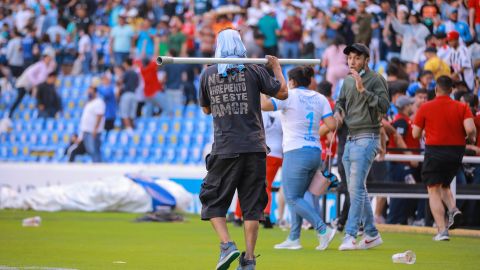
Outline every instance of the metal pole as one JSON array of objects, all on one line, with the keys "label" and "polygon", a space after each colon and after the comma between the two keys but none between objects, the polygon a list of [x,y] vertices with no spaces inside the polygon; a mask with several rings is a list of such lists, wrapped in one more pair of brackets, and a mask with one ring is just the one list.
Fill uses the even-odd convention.
[{"label": "metal pole", "polygon": [[[156,61],[158,65],[162,66],[168,64],[267,64],[267,58],[205,58],[183,57],[177,57],[159,56]],[[319,65],[322,61],[319,59],[279,59],[280,65]]]}]

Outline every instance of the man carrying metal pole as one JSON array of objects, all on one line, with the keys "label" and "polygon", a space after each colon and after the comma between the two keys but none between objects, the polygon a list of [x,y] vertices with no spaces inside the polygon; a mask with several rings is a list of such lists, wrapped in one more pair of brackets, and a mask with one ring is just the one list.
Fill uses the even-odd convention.
[{"label": "man carrying metal pole", "polygon": [[[272,69],[276,78],[272,78],[264,66],[252,64],[218,64],[207,67],[202,73],[200,83],[200,104],[205,114],[212,114],[214,123],[214,141],[211,152],[206,159],[207,174],[201,186],[200,197],[202,204],[201,219],[210,221],[220,239],[220,257],[216,269],[228,269],[230,265],[240,254],[227,229],[225,216],[237,189],[244,220],[246,251],[241,255],[239,269],[255,269],[256,262],[254,252],[259,226],[259,220],[263,218],[263,212],[268,200],[265,183],[267,146],[266,145],[260,105],[260,92],[284,100],[288,95],[287,86],[278,59],[272,56],[267,56],[268,61],[267,65]],[[218,33],[215,57],[220,58],[246,58],[246,49],[237,30],[227,29]]]}]

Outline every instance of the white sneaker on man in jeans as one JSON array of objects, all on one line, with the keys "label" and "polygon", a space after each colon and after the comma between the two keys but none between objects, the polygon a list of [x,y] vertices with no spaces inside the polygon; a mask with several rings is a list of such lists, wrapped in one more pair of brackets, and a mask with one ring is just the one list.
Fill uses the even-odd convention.
[{"label": "white sneaker on man in jeans", "polygon": [[384,242],[383,241],[379,233],[377,235],[373,237],[366,235],[365,236],[357,245],[357,249],[365,250],[366,249],[370,249],[380,245]]},{"label": "white sneaker on man in jeans", "polygon": [[280,249],[297,250],[302,248],[302,247],[299,239],[293,240],[291,240],[288,238],[283,242],[274,246],[275,249]]}]

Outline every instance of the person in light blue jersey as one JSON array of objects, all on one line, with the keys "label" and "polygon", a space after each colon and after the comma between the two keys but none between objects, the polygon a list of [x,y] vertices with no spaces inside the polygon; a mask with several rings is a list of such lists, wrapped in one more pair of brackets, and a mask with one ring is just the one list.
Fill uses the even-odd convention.
[{"label": "person in light blue jersey", "polygon": [[301,249],[300,235],[303,218],[312,224],[317,233],[319,244],[316,250],[325,250],[334,237],[336,231],[325,224],[317,211],[304,199],[304,195],[308,189],[315,173],[321,169],[321,148],[319,131],[321,119],[331,131],[336,128],[336,123],[329,103],[326,97],[312,90],[307,89],[311,84],[314,73],[313,68],[309,66],[300,66],[288,71],[289,83],[289,96],[287,100],[270,99],[263,95],[262,100],[262,111],[281,111],[281,120],[284,134],[283,141],[284,160],[282,174],[282,185],[287,203],[292,215],[291,229],[287,240],[274,246],[275,249]]}]

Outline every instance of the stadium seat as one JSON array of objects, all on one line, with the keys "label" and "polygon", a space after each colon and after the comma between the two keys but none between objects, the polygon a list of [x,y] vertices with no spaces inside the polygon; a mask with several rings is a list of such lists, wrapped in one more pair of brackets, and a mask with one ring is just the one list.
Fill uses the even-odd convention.
[{"label": "stadium seat", "polygon": [[155,136],[156,140],[155,144],[161,146],[165,145],[166,143],[166,137],[164,133],[162,132],[157,132]]},{"label": "stadium seat", "polygon": [[177,164],[186,164],[188,160],[189,156],[189,148],[187,147],[181,146],[183,147],[178,147],[176,151],[176,155],[175,162]]},{"label": "stadium seat", "polygon": [[165,149],[163,157],[163,161],[167,163],[171,163],[175,160],[176,152],[176,148],[172,146],[170,146]]},{"label": "stadium seat", "polygon": [[181,132],[183,119],[181,118],[176,118],[178,119],[174,119],[171,124],[171,131],[172,131],[177,134],[179,134]]},{"label": "stadium seat", "polygon": [[179,138],[177,134],[175,133],[171,133],[167,135],[167,143],[169,146],[173,146],[176,147],[179,143]]},{"label": "stadium seat", "polygon": [[141,144],[141,145],[145,147],[149,147],[153,145],[155,142],[155,135],[151,132],[147,132],[149,131],[142,133]]},{"label": "stadium seat", "polygon": [[149,147],[142,147],[139,151],[139,157],[144,161],[145,161],[151,156],[151,152]]},{"label": "stadium seat", "polygon": [[164,133],[168,133],[170,129],[171,121],[170,119],[166,119],[164,118],[159,121],[159,128],[156,130],[159,130]]},{"label": "stadium seat", "polygon": [[147,122],[150,120],[147,118],[138,118],[137,120],[136,118],[135,125],[135,129],[139,131],[143,131],[147,129]]},{"label": "stadium seat", "polygon": [[45,121],[45,130],[48,131],[54,131],[56,127],[56,123],[58,120],[50,118]]},{"label": "stadium seat", "polygon": [[180,135],[179,136],[179,145],[183,146],[187,146],[187,147],[191,145],[192,141],[192,137],[190,133],[184,133]]},{"label": "stadium seat", "polygon": [[36,131],[42,131],[44,129],[44,125],[45,121],[43,118],[39,118],[39,119],[32,120],[33,124],[33,130]]},{"label": "stadium seat", "polygon": [[70,133],[73,133],[77,131],[79,123],[79,120],[69,120],[71,121],[67,121],[66,126],[66,131]]},{"label": "stadium seat", "polygon": [[151,156],[155,162],[156,163],[162,163],[163,159],[163,151],[162,147],[156,147],[151,150]]},{"label": "stadium seat", "polygon": [[196,164],[203,162],[203,148],[202,148],[199,146],[195,146],[190,148],[189,163]]},{"label": "stadium seat", "polygon": [[131,135],[131,141],[133,145],[133,146],[137,147],[142,143],[141,140],[141,135],[139,133],[135,133]]},{"label": "stadium seat", "polygon": [[195,105],[187,105],[185,109],[184,117],[190,119],[195,119],[198,114],[199,110],[199,106]]},{"label": "stadium seat", "polygon": [[189,119],[184,119],[184,121],[182,123],[182,133],[186,133],[191,134],[195,129],[195,120]]},{"label": "stadium seat", "polygon": [[18,132],[17,135],[18,142],[22,144],[25,144],[29,142],[29,132],[27,131],[21,131],[23,132]]},{"label": "stadium seat", "polygon": [[119,132],[115,130],[112,130],[108,133],[107,138],[107,144],[113,146],[117,144],[118,143],[119,133]]},{"label": "stadium seat", "polygon": [[48,145],[50,142],[50,133],[46,132],[38,132],[39,138],[39,143],[42,145]]},{"label": "stadium seat", "polygon": [[11,133],[8,133],[6,137],[7,141],[7,143],[13,144],[17,142],[17,135],[18,137],[17,133],[13,132],[9,132]]},{"label": "stadium seat", "polygon": [[119,142],[122,147],[128,147],[131,142],[131,136],[125,131],[121,131],[119,134]]}]

